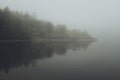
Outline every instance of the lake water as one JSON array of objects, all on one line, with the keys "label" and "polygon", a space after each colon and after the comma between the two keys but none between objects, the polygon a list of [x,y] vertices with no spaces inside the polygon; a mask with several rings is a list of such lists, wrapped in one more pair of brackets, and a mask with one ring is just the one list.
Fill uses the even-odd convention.
[{"label": "lake water", "polygon": [[96,42],[90,43],[91,42],[73,43],[62,42],[56,43],[58,42],[50,43],[51,42],[45,43],[25,43],[21,42],[11,43],[1,42],[0,45],[0,80],[120,80],[120,43],[119,39],[115,38],[111,38],[107,37],[107,38],[98,39]]}]

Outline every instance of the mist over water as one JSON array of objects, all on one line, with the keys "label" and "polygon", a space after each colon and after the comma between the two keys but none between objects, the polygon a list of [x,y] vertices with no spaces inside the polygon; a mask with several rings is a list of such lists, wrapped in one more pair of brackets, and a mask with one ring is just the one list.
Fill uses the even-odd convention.
[{"label": "mist over water", "polygon": [[[23,13],[27,12],[34,16],[37,19],[42,21],[47,20],[53,23],[54,27],[58,24],[65,24],[68,30],[71,29],[79,29],[82,31],[87,30],[89,34],[90,35],[95,38],[96,38],[96,41],[90,42],[92,41],[74,42],[60,42],[58,41],[54,42],[48,41],[44,42],[30,42],[32,41],[24,42],[1,42],[0,40],[0,80],[119,80],[120,78],[119,73],[120,75],[120,36],[119,38],[120,32],[120,22],[119,24],[120,18],[120,9],[119,11],[120,5],[119,6],[120,2],[119,0],[59,0],[61,1],[53,0],[49,0],[51,1],[46,0],[42,1],[43,0],[32,0],[28,1],[22,0],[19,1],[15,0],[0,0],[0,7],[3,8],[7,6],[12,10],[19,11],[23,11]],[[23,31],[17,28],[15,29],[18,30],[22,32]],[[22,38],[26,37],[26,35],[25,35],[20,38]],[[42,27],[40,30],[43,31]],[[43,37],[45,36],[40,35]],[[26,31],[23,32],[26,33]],[[47,36],[48,38],[48,33]]]},{"label": "mist over water", "polygon": [[[119,37],[115,36],[119,34],[116,34],[118,29],[117,28],[113,30],[110,30],[114,32],[106,31],[109,32],[105,34],[100,36],[97,41],[89,45],[89,41],[88,43],[85,42],[84,44],[83,42],[79,44],[77,43],[41,43],[32,45],[28,43],[15,43],[14,45],[10,43],[9,43],[4,44],[3,42],[0,50],[1,52],[1,68],[0,66],[1,71],[0,74],[2,79],[5,80],[9,79],[12,80],[32,80],[36,79],[37,80],[41,79],[46,80],[52,79],[54,80],[58,79],[67,80],[65,79],[74,80],[72,79],[81,80],[79,79],[88,80],[90,79],[97,80],[95,79],[99,80],[103,79],[104,80],[109,80],[120,79],[119,75],[120,73],[120,66],[119,62],[120,56],[119,51],[120,53],[120,48],[119,50],[120,44]],[[10,54],[10,56],[5,56],[5,54]],[[109,34],[109,33],[114,36],[107,35]],[[17,57],[18,55],[18,59]]]}]

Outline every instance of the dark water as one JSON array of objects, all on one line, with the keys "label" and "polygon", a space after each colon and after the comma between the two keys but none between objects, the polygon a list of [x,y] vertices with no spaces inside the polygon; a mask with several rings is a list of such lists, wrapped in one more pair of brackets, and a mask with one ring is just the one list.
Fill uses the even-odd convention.
[{"label": "dark water", "polygon": [[120,80],[120,45],[119,40],[106,40],[102,39],[92,43],[90,42],[55,42],[44,42],[40,43],[20,42],[1,42],[0,45],[0,80]]}]

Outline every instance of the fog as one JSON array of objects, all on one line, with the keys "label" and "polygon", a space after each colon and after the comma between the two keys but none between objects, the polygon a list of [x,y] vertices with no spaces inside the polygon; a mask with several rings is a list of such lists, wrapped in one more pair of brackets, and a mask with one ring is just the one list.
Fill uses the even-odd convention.
[{"label": "fog", "polygon": [[[0,37],[2,41],[0,43],[0,53],[1,58],[0,63],[0,77],[3,76],[0,79],[7,80],[36,80],[34,79],[43,80],[59,80],[57,79],[66,80],[120,80],[119,74],[120,74],[120,45],[120,36],[119,38],[120,32],[120,0],[0,0],[0,11],[2,15],[0,15]],[[12,40],[16,39],[19,42],[8,42],[4,41],[5,39]],[[3,13],[7,13],[7,12],[13,15],[10,17]],[[26,11],[30,14],[25,15]],[[21,42],[17,39],[24,40]],[[20,12],[16,14],[14,11]],[[6,5],[9,7],[5,9]],[[2,28],[4,34],[6,35],[2,34]],[[78,29],[75,32],[74,29]],[[34,66],[32,68],[31,64]],[[4,16],[1,18],[3,14]],[[18,17],[14,17],[17,15]],[[4,31],[5,27],[6,31]],[[82,30],[82,32],[78,30]],[[62,26],[62,28],[59,27]]]},{"label": "fog", "polygon": [[[100,36],[107,34],[107,32],[113,32],[117,30],[120,29],[118,26],[120,25],[119,20],[120,22],[120,9],[119,11],[120,5],[120,1],[118,0],[0,0],[0,6],[2,7],[9,6],[10,8],[10,9],[24,12],[28,12],[32,14],[35,14],[38,19],[42,19],[50,21],[54,24],[65,24],[70,28],[79,28],[83,30],[85,29],[89,31],[88,32],[97,37]],[[118,29],[116,29],[117,27]]]}]

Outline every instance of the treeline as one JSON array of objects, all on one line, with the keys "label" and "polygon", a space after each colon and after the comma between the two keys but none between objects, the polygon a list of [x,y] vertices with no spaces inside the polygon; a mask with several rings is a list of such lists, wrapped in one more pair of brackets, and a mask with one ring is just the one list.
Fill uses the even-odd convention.
[{"label": "treeline", "polygon": [[86,32],[88,31],[83,31],[83,32],[79,30],[68,30],[66,26],[61,24],[60,24],[56,26],[54,26],[51,22],[47,21],[39,20],[35,18],[35,17],[27,13],[21,13],[16,11],[12,11],[7,7],[3,9],[0,9],[0,40],[28,40],[45,39],[80,39],[93,38]]}]

